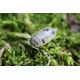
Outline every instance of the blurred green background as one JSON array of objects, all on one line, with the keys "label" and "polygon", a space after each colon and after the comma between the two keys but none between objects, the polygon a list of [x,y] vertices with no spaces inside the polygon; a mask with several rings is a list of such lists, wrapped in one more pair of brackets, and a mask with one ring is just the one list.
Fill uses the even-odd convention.
[{"label": "blurred green background", "polygon": [[[50,66],[79,66],[80,64],[80,33],[76,32],[78,33],[73,32],[68,24],[67,17],[66,19],[66,14],[62,13],[61,14],[59,13],[55,14],[51,13],[30,13],[24,14],[16,13],[14,14],[10,13],[6,13],[4,14],[0,14],[0,65],[5,66],[9,65],[12,66],[46,66],[48,61],[45,55],[44,54],[39,52],[31,47],[25,43],[24,42],[28,40],[29,36],[31,36],[31,35],[45,27],[53,27],[51,28],[57,27],[58,29],[56,37],[50,42],[44,46],[49,52],[49,54],[51,57],[51,61]],[[80,14],[73,14],[76,18],[79,22],[80,20]]]}]

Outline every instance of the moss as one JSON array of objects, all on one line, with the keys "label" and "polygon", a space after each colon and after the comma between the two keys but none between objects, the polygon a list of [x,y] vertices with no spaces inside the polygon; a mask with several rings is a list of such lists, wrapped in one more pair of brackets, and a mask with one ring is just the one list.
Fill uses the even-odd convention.
[{"label": "moss", "polygon": [[[57,27],[58,29],[57,35],[56,35],[55,39],[54,39],[50,42],[44,46],[44,48],[41,47],[40,49],[42,50],[46,49],[51,57],[51,61],[50,66],[59,66],[57,65],[64,66],[75,66],[75,65],[79,66],[80,64],[80,33],[75,33],[71,31],[70,26],[69,26],[65,17],[65,14],[50,14],[46,13],[42,14],[33,14],[35,13],[27,14],[12,14],[8,13],[10,14],[0,14],[0,48],[1,48],[6,44],[4,43],[9,43],[11,47],[12,48],[5,49],[4,53],[0,60],[0,64],[5,66],[9,65],[20,66],[43,66],[41,65],[46,66],[48,61],[46,56],[41,52],[31,47],[30,45],[26,44],[26,42],[31,35],[36,32],[42,29],[42,28],[50,26],[51,27]],[[80,14],[74,14],[74,15],[76,18],[80,18]]]}]

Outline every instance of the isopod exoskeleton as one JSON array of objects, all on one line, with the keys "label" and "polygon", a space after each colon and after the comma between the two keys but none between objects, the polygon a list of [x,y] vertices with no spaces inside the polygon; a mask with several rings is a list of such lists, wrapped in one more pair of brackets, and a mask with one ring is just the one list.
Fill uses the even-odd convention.
[{"label": "isopod exoskeleton", "polygon": [[46,28],[45,28],[34,34],[29,40],[30,45],[37,48],[42,46],[46,44],[52,40],[53,40],[56,35],[57,28],[52,28],[48,27]]}]

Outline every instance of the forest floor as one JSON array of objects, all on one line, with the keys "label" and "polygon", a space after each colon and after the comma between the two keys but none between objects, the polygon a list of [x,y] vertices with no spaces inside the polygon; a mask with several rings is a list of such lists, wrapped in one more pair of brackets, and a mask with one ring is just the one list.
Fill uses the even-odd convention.
[{"label": "forest floor", "polygon": [[[46,27],[50,27],[54,28],[54,27],[58,28],[57,34],[55,38],[50,42],[48,44],[44,45],[44,48],[40,47],[43,51],[46,49],[51,57],[50,67],[51,66],[79,66],[80,64],[80,33],[78,32],[73,32],[68,24],[68,22],[66,18],[65,14],[47,14],[49,13],[41,14],[34,13],[28,14],[12,14],[8,13],[10,14],[0,14],[0,65],[5,66],[9,65],[12,66],[46,66],[48,62],[48,60],[44,53],[40,52],[32,47],[26,43],[28,40],[28,38],[36,32]],[[80,14],[74,14],[74,15],[80,22]]]}]

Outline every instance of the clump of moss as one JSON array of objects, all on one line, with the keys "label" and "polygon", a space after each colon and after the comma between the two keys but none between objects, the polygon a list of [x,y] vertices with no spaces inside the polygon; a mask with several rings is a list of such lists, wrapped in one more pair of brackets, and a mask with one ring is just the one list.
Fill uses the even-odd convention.
[{"label": "clump of moss", "polygon": [[[71,31],[69,26],[65,17],[65,14],[51,14],[47,13],[43,14],[33,14],[35,13],[27,14],[12,14],[8,13],[10,14],[0,14],[0,50],[6,44],[4,43],[8,43],[10,44],[10,48],[6,49],[5,50],[0,60],[0,64],[5,66],[9,65],[20,66],[40,66],[44,65],[43,66],[47,65],[48,60],[47,59],[45,55],[41,52],[38,51],[27,44],[23,42],[27,41],[30,36],[34,33],[41,29],[49,26],[50,27],[57,27],[58,29],[57,35],[56,35],[55,39],[50,42],[44,46],[45,47],[40,49],[44,50],[44,48],[48,51],[50,56],[51,56],[51,61],[50,66],[59,66],[57,65],[66,66],[75,66],[75,65],[79,66],[80,64],[80,33],[76,33]],[[79,14],[74,14],[74,15],[77,19],[78,15],[80,18],[80,15]],[[80,20],[79,18],[78,20]]]}]

